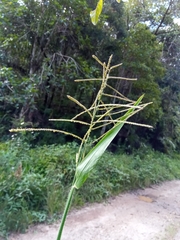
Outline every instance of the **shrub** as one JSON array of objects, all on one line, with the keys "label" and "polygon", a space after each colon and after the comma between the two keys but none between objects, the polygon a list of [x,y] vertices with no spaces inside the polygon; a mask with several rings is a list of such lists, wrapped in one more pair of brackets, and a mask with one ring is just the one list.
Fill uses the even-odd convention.
[{"label": "shrub", "polygon": [[[30,224],[52,220],[60,216],[64,207],[67,195],[75,169],[75,159],[72,158],[75,154],[77,150],[77,143],[68,143],[64,145],[57,145],[43,146],[34,148],[30,148],[27,143],[23,143],[19,141],[12,141],[0,144],[0,156],[1,154],[0,164],[0,236],[5,236],[8,231],[20,231],[24,232]],[[147,148],[141,149],[137,152],[131,155],[127,155],[122,153],[118,154],[113,154],[110,152],[106,152],[98,163],[96,167],[92,172],[81,190],[74,194],[73,207],[83,206],[86,202],[100,202],[109,197],[124,191],[145,187],[155,183],[159,183],[166,180],[176,179],[180,179],[180,158],[178,154],[169,156],[152,150]]]}]

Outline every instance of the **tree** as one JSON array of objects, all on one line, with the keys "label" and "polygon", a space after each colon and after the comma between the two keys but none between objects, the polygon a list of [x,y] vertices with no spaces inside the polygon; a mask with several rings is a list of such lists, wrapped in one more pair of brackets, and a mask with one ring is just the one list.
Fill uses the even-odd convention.
[{"label": "tree", "polygon": [[[170,149],[177,149],[179,128],[178,124],[179,116],[179,112],[178,108],[179,102],[178,91],[179,85],[178,68],[179,48],[178,50],[179,34],[179,27],[175,20],[178,18],[179,6],[180,8],[179,1],[166,0],[158,1],[150,0],[152,1],[145,1],[132,0],[125,2],[125,17],[127,25],[127,29],[134,29],[139,22],[146,24],[146,25],[152,33],[156,35],[156,39],[163,45],[162,52],[161,61],[165,69],[165,75],[163,79],[161,74],[161,76],[157,82],[157,86],[156,90],[161,91],[161,105],[162,113],[159,115],[157,123],[155,126],[154,130],[150,132],[148,138],[150,143],[152,143],[155,148],[166,152]],[[149,108],[145,110],[149,110]]]},{"label": "tree", "polygon": [[[76,96],[82,101],[92,101],[96,93],[97,85],[84,83],[80,87],[72,81],[78,77],[96,77],[100,74],[95,65],[91,66],[92,60],[91,56],[95,53],[102,52],[104,39],[108,42],[108,36],[104,27],[103,28],[104,21],[101,21],[95,29],[89,22],[89,14],[90,9],[85,1],[73,1],[70,3],[66,1],[59,2],[54,0],[50,1],[26,1],[28,0],[21,1],[15,0],[10,2],[3,0],[0,7],[1,29],[0,33],[1,49],[1,60],[2,72],[4,67],[13,74],[18,76],[18,82],[13,79],[9,80],[9,88],[13,87],[13,91],[6,91],[7,97],[14,100],[8,103],[10,110],[9,115],[9,122],[12,121],[12,116],[17,120],[12,122],[24,121],[31,125],[36,124],[40,126],[44,126],[50,116],[57,118],[62,116],[62,114],[73,114],[77,109],[73,106],[67,106],[66,95],[68,94]],[[13,107],[15,101],[18,105],[18,109]],[[2,75],[2,81],[4,81],[5,75]],[[2,107],[4,107],[3,98],[2,100]]]},{"label": "tree", "polygon": [[[37,1],[21,1],[21,5],[18,1],[8,2],[10,1],[2,1],[1,10],[1,37],[2,47],[1,51],[3,56],[2,63],[12,68],[22,76],[25,75],[29,77],[29,83],[35,83],[38,93],[43,89],[48,91],[50,81],[57,72],[65,67],[73,67],[78,71],[78,65],[71,54],[73,49],[78,49],[82,43],[83,39],[81,32],[77,24],[74,28],[72,19],[77,22],[84,18],[85,21],[86,12],[88,11],[85,1],[80,3],[74,4],[75,9],[73,11],[70,5],[66,4],[66,2],[60,4],[56,1],[52,1],[48,2],[44,1],[40,3]],[[79,4],[82,7],[81,14],[79,14]],[[83,17],[82,10],[85,15]]]}]

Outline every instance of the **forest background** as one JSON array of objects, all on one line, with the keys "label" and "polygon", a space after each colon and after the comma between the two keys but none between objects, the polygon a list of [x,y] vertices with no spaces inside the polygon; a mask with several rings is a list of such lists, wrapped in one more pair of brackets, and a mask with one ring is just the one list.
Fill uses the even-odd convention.
[{"label": "forest background", "polygon": [[[178,0],[147,1],[135,0],[122,1],[118,3],[110,0],[105,2],[101,16],[97,25],[93,26],[90,20],[89,13],[97,4],[97,0],[48,0],[36,1],[32,0],[12,1],[1,0],[0,5],[0,140],[1,158],[0,162],[1,174],[0,178],[1,186],[0,223],[1,235],[5,237],[9,230],[25,230],[29,224],[36,222],[42,222],[61,214],[67,189],[72,179],[75,161],[71,156],[76,152],[78,141],[74,141],[73,137],[51,132],[37,132],[9,133],[10,128],[47,128],[60,129],[81,136],[85,133],[86,128],[69,122],[55,122],[48,119],[71,118],[79,112],[79,107],[69,100],[66,95],[73,96],[86,106],[91,106],[98,91],[100,83],[94,81],[75,84],[74,79],[89,78],[99,78],[102,70],[92,57],[93,53],[103,62],[107,62],[109,56],[113,54],[112,64],[124,63],[113,72],[115,76],[127,78],[137,78],[137,81],[112,81],[112,86],[128,98],[136,100],[140,95],[145,94],[143,102],[154,102],[132,118],[132,121],[152,125],[153,129],[130,125],[125,125],[111,145],[104,159],[112,159],[105,166],[98,165],[101,180],[96,188],[93,184],[99,181],[99,177],[92,173],[91,181],[86,184],[83,191],[75,196],[74,205],[82,205],[88,201],[97,201],[124,190],[142,186],[168,179],[180,177],[179,149],[180,139],[180,109],[179,105],[180,95],[179,91],[180,85],[179,73],[180,69],[180,27],[179,23],[180,7]],[[98,129],[92,138],[99,134]],[[86,116],[80,120],[85,121]],[[61,204],[56,203],[60,200]]]}]

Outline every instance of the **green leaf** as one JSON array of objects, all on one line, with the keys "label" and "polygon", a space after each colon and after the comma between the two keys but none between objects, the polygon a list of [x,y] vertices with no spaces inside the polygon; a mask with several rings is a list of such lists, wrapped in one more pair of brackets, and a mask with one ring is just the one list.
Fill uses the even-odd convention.
[{"label": "green leaf", "polygon": [[115,0],[119,3],[120,3],[121,0]]},{"label": "green leaf", "polygon": [[92,23],[95,25],[97,24],[99,17],[102,11],[103,5],[103,0],[99,0],[99,2],[97,4],[96,9],[90,12],[90,15]]},{"label": "green leaf", "polygon": [[[76,169],[75,179],[74,186],[75,188],[79,189],[83,184],[86,180],[88,178],[89,174],[96,164],[109,145],[123,126],[124,124],[125,123],[121,121],[126,121],[133,113],[135,108],[133,106],[132,108],[128,110],[126,114],[119,119],[119,123],[118,123],[108,131],[100,141],[99,141],[79,164]],[[143,97],[142,95],[135,103],[134,106],[138,106],[141,101]]]}]

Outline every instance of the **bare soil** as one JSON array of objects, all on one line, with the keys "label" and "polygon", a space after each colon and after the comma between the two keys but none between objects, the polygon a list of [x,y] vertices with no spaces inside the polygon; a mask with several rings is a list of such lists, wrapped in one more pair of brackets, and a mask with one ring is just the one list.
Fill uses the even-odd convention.
[{"label": "bare soil", "polygon": [[[175,180],[175,181],[166,182],[160,185],[155,185],[149,188],[139,190],[123,194],[111,199],[105,203],[89,205],[79,210],[72,210],[68,216],[62,238],[62,240],[180,240],[180,181]],[[31,227],[25,234],[19,234],[11,235],[9,239],[12,240],[56,240],[59,224],[59,223],[49,225],[44,225],[44,224]]]}]

